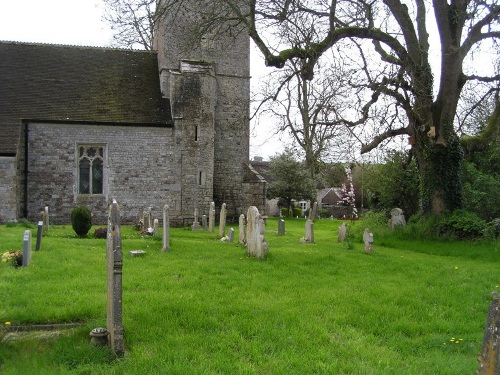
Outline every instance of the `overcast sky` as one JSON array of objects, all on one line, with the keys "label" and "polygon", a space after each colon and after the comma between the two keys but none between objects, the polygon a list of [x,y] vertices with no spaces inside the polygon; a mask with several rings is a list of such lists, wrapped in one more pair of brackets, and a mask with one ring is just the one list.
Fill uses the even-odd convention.
[{"label": "overcast sky", "polygon": [[[106,22],[102,21],[103,6],[101,0],[0,0],[0,41],[11,41],[90,46],[109,46],[112,36],[112,31]],[[250,157],[258,155],[262,156],[266,159],[278,152],[282,151],[282,145],[274,139],[268,140],[269,132],[257,130],[252,126],[251,150]],[[253,67],[265,68],[262,59],[253,59]]]}]

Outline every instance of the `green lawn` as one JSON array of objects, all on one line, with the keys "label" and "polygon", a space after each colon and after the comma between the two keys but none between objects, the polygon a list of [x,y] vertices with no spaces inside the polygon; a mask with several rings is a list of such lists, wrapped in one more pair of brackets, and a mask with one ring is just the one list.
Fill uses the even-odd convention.
[{"label": "green lawn", "polygon": [[[304,232],[304,220],[286,220],[286,236],[277,236],[277,219],[269,219],[266,235],[271,255],[265,260],[248,259],[244,246],[220,242],[213,234],[171,228],[171,252],[161,253],[161,237],[141,236],[130,227],[123,227],[123,315],[126,354],[117,360],[108,351],[89,345],[89,333],[92,328],[106,325],[105,239],[76,239],[71,226],[53,226],[44,236],[41,251],[33,253],[30,267],[16,269],[0,263],[0,322],[15,325],[43,323],[82,322],[82,327],[60,333],[40,335],[34,332],[26,337],[13,337],[0,329],[0,374],[398,374],[474,374],[477,368],[491,292],[499,287],[500,243],[421,242],[397,240],[389,234],[375,234],[375,254],[365,255],[359,238],[365,226],[362,221],[353,224],[356,237],[352,251],[337,242],[338,221],[318,220],[315,224],[315,244],[299,244]],[[22,248],[23,226],[0,226],[0,252]],[[146,250],[146,257],[129,257],[129,250]]]}]

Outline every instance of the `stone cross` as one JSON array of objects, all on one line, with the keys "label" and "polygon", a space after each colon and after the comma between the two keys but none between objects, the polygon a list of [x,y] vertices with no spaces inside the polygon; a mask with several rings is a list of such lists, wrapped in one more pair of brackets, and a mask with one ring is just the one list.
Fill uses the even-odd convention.
[{"label": "stone cross", "polygon": [[47,232],[49,229],[49,207],[45,205],[43,218],[45,229]]},{"label": "stone cross", "polygon": [[227,242],[233,243],[234,241],[234,228],[230,228],[228,231]]},{"label": "stone cross", "polygon": [[309,219],[307,219],[305,225],[305,235],[300,241],[303,243],[314,243],[314,227],[313,220]]},{"label": "stone cross", "polygon": [[215,214],[215,203],[213,202],[210,203],[209,212],[209,229],[208,229],[210,233],[214,233]]},{"label": "stone cross", "polygon": [[406,223],[403,210],[399,208],[395,208],[391,210],[391,229],[394,229],[394,227],[399,226],[405,227]]},{"label": "stone cross", "polygon": [[219,237],[221,238],[225,236],[226,217],[226,203],[223,203],[222,206],[220,213],[219,232]]},{"label": "stone cross", "polygon": [[23,242],[23,248],[22,263],[22,267],[25,267],[29,265],[31,260],[31,242],[32,238],[30,230],[26,230],[24,231]]},{"label": "stone cross", "polygon": [[41,250],[41,245],[43,230],[43,221],[38,221],[37,230],[37,237],[35,250],[37,251]]},{"label": "stone cross", "polygon": [[243,245],[247,244],[246,243],[246,231],[245,218],[244,214],[241,214],[239,217],[239,243]]},{"label": "stone cross", "polygon": [[280,219],[278,223],[278,235],[281,236],[285,235],[285,221],[282,219]]},{"label": "stone cross", "polygon": [[107,329],[109,333],[109,343],[112,351],[118,356],[123,356],[124,352],[124,344],[122,318],[122,272],[123,258],[121,241],[120,222],[120,214],[117,202],[115,199],[109,208],[106,251],[107,269]]},{"label": "stone cross", "polygon": [[247,245],[247,249],[248,255],[253,256],[257,258],[262,258],[266,256],[268,252],[268,247],[267,243],[263,234],[261,234],[265,228],[261,228],[264,224],[263,220],[262,220],[258,210],[255,206],[250,206],[247,212],[247,231],[246,235]]},{"label": "stone cross", "polygon": [[373,234],[370,230],[369,228],[366,228],[363,235],[363,240],[365,245],[364,250],[365,253],[368,254],[372,254],[374,251],[373,247],[374,239]]},{"label": "stone cross", "polygon": [[202,229],[202,228],[199,223],[198,218],[198,208],[195,208],[194,213],[194,219],[193,223],[191,227],[192,227],[192,231],[201,231]]},{"label": "stone cross", "polygon": [[169,212],[168,214],[169,207],[168,205],[164,205],[163,212],[163,236],[162,240],[163,244],[162,251],[167,251],[170,249],[169,242]]},{"label": "stone cross", "polygon": [[347,234],[347,227],[345,222],[339,227],[338,228],[338,242],[342,243],[343,242],[345,241]]}]

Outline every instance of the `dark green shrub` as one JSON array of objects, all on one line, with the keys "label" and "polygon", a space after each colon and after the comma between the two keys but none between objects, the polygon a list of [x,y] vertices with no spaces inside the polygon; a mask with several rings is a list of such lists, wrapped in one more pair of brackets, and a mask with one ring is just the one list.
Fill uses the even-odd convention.
[{"label": "dark green shrub", "polygon": [[500,238],[500,218],[496,218],[487,224],[487,227],[485,231],[485,237],[488,239],[496,239]]},{"label": "dark green shrub", "polygon": [[442,220],[439,226],[440,234],[446,236],[459,239],[476,239],[482,236],[486,228],[486,223],[474,213],[463,209],[459,209],[454,211],[451,215]]},{"label": "dark green shrub", "polygon": [[107,228],[98,228],[94,230],[94,235],[93,233],[94,238],[99,238],[103,239],[107,238]]},{"label": "dark green shrub", "polygon": [[281,208],[281,214],[283,217],[287,217],[291,216],[291,210],[290,210],[287,208]]},{"label": "dark green shrub", "polygon": [[85,237],[91,228],[92,226],[92,219],[90,210],[84,206],[79,206],[74,208],[71,212],[71,221],[72,227],[76,234],[80,237]]},{"label": "dark green shrub", "polygon": [[318,210],[318,214],[320,218],[329,218],[331,216],[330,212],[326,209],[323,208]]},{"label": "dark green shrub", "polygon": [[296,217],[302,217],[302,209],[299,207],[294,207],[293,210],[293,216]]}]

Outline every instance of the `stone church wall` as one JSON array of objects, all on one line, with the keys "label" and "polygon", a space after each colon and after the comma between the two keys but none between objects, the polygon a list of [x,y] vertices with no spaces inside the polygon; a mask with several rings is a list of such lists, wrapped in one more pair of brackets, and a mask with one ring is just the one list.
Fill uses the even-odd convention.
[{"label": "stone church wall", "polygon": [[[61,124],[48,124],[34,123],[29,125],[28,160],[28,192],[27,197],[28,219],[38,221],[38,209],[49,205],[51,220],[56,224],[66,224],[70,222],[70,210],[81,203],[87,206],[92,210],[94,224],[105,224],[107,219],[107,205],[115,198],[121,206],[122,223],[135,223],[140,210],[151,206],[156,217],[160,218],[164,204],[170,204],[172,217],[175,217],[180,208],[181,189],[179,171],[180,160],[174,146],[171,128]],[[105,145],[104,190],[102,195],[78,195],[77,144],[92,144]]]},{"label": "stone church wall", "polygon": [[17,186],[16,163],[16,157],[0,157],[0,223],[16,220],[17,216],[18,202],[17,196],[18,196]]}]

